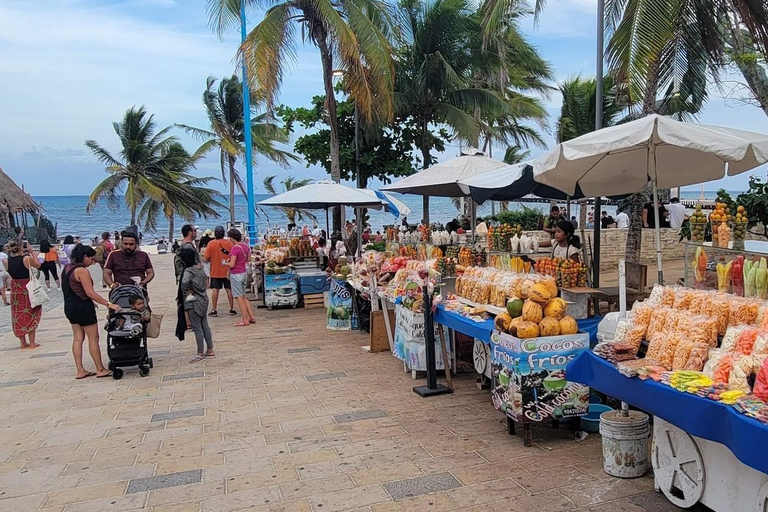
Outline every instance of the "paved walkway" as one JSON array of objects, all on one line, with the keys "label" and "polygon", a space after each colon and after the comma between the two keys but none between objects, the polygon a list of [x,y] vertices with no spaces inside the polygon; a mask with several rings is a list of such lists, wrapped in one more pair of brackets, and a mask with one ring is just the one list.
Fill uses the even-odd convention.
[{"label": "paved walkway", "polygon": [[[521,437],[507,436],[502,416],[492,408],[487,392],[476,389],[473,375],[458,378],[456,394],[422,400],[410,390],[415,383],[389,353],[369,354],[359,350],[365,339],[358,333],[331,333],[325,330],[323,310],[259,310],[257,326],[236,329],[230,316],[212,319],[218,357],[194,365],[188,362],[196,351],[193,339],[180,343],[173,336],[175,319],[171,305],[175,294],[170,256],[154,256],[159,276],[149,287],[155,311],[167,310],[162,337],[150,343],[155,367],[146,379],[130,368],[121,381],[93,378],[76,382],[70,352],[70,331],[59,304],[45,313],[39,333],[41,348],[34,351],[7,350],[0,353],[0,510],[65,512],[148,510],[160,512],[249,510],[295,512],[434,510],[657,512],[677,510],[653,491],[652,479],[617,480],[602,473],[600,440],[595,435],[578,444],[566,432],[542,428],[534,431],[535,447],[523,448]],[[14,349],[17,341],[9,334],[0,339],[0,347]]]}]

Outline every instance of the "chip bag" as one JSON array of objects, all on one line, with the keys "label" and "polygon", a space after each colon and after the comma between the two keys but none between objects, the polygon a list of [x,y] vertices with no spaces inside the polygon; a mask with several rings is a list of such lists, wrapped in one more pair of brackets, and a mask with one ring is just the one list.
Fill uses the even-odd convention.
[{"label": "chip bag", "polygon": [[764,401],[768,401],[768,359],[763,361],[761,366],[757,372],[752,394]]}]

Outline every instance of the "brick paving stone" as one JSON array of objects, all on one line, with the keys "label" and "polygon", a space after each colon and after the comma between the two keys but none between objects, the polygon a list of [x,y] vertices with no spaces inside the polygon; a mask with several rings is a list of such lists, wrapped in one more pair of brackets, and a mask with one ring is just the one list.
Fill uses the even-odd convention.
[{"label": "brick paving stone", "polygon": [[12,381],[0,382],[0,388],[14,387],[19,386],[25,386],[30,385],[36,383],[39,379],[26,379],[24,380],[18,380]]},{"label": "brick paving stone", "polygon": [[181,373],[173,375],[166,375],[162,377],[162,381],[174,381],[188,379],[200,378],[205,376],[205,371],[193,371],[195,372]]},{"label": "brick paving stone", "polygon": [[192,409],[190,410],[185,410],[166,413],[153,414],[150,421],[155,422],[174,420],[184,418],[204,416],[205,412],[205,409]]},{"label": "brick paving stone", "polygon": [[40,353],[33,354],[35,355],[30,356],[30,359],[47,358],[53,358],[65,356],[66,355],[70,353],[65,351],[63,352]]},{"label": "brick paving stone", "polygon": [[293,354],[310,352],[319,351],[321,350],[320,347],[302,347],[298,348],[290,348],[285,350],[289,354]]},{"label": "brick paving stone", "polygon": [[454,489],[462,485],[454,476],[449,473],[434,473],[428,475],[420,476],[408,479],[395,481],[383,484],[384,487],[395,502],[396,501],[428,494]]},{"label": "brick paving stone", "polygon": [[337,423],[349,423],[364,420],[387,417],[387,413],[379,409],[372,410],[367,410],[335,415],[333,417]]},{"label": "brick paving stone", "polygon": [[335,372],[331,373],[324,373],[309,375],[304,376],[308,382],[313,382],[334,379],[347,377],[347,374],[344,372]]},{"label": "brick paving stone", "polygon": [[200,482],[202,478],[202,469],[183,472],[161,475],[150,477],[134,479],[131,480],[125,494],[130,494],[183,485]]}]

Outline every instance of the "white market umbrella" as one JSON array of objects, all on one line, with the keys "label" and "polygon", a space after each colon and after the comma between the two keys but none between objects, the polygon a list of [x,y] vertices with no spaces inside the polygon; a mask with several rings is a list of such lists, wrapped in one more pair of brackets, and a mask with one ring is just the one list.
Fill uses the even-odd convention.
[{"label": "white market umbrella", "polygon": [[326,228],[330,237],[328,217],[328,208],[339,206],[348,206],[359,208],[381,209],[384,205],[381,199],[369,195],[365,190],[352,188],[333,182],[324,180],[290,190],[259,202],[260,206],[281,206],[308,209],[326,209]]},{"label": "white market umbrella", "polygon": [[458,184],[461,180],[507,166],[503,161],[495,160],[485,155],[482,151],[475,149],[469,149],[460,156],[444,162],[438,163],[428,168],[381,188],[382,191],[429,196],[452,197],[463,197],[467,195]]},{"label": "white market umbrella", "polygon": [[403,202],[393,196],[393,194],[387,193],[380,191],[375,191],[368,189],[357,189],[381,201],[396,218],[408,216],[411,212],[411,209]]},{"label": "white market umbrella", "polygon": [[368,194],[365,190],[351,188],[331,181],[320,181],[285,192],[259,202],[260,206],[283,206],[307,209],[324,209],[337,206],[349,206],[359,208],[381,209],[383,205],[382,200]]},{"label": "white market umbrella", "polygon": [[533,162],[535,181],[555,187],[569,194],[575,193],[577,184],[586,196],[613,196],[640,192],[650,181],[653,186],[657,260],[660,282],[663,278],[658,209],[658,187],[667,188],[681,187],[719,179],[725,177],[725,164],[728,163],[728,174],[732,176],[748,171],[768,161],[768,135],[723,127],[680,122],[660,115],[652,115],[624,124],[602,129],[559,144],[549,152]]}]

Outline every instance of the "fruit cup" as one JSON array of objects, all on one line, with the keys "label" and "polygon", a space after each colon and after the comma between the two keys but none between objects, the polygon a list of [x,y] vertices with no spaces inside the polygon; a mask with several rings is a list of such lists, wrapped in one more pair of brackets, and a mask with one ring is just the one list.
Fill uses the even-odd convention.
[{"label": "fruit cup", "polygon": [[705,238],[706,228],[707,222],[694,222],[693,219],[690,223],[691,241],[701,243],[703,243]]}]

